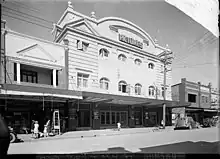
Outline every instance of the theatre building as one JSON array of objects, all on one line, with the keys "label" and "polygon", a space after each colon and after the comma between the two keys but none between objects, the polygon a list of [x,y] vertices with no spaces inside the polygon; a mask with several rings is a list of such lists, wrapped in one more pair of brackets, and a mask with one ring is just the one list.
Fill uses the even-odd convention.
[{"label": "theatre building", "polygon": [[2,48],[2,56],[0,92],[0,113],[6,120],[8,124],[13,127],[16,132],[21,133],[26,128],[30,129],[32,120],[38,120],[40,127],[40,131],[43,131],[44,126],[49,119],[52,122],[52,117],[55,110],[60,112],[59,116],[61,125],[67,127],[69,127],[61,122],[68,117],[68,111],[64,108],[68,108],[68,101],[74,101],[82,98],[81,93],[79,92],[67,89],[65,62],[66,64],[66,48],[65,46],[40,39],[22,34],[6,29],[2,28],[2,40],[4,40],[4,48]]},{"label": "theatre building", "polygon": [[[137,25],[125,19],[114,17],[108,17],[100,19],[96,19],[95,13],[93,11],[90,17],[75,11],[70,1],[68,6],[55,26],[54,36],[55,36],[54,42],[66,45],[69,49],[67,54],[68,89],[71,90],[81,91],[83,99],[72,103],[72,108],[69,108],[69,111],[73,112],[69,120],[72,125],[69,125],[70,130],[83,129],[95,129],[115,127],[118,121],[122,123],[122,127],[132,127],[155,126],[161,123],[163,111],[162,104],[164,103],[163,98],[164,89],[163,80],[163,64],[161,56],[165,51],[172,52],[168,49],[160,46],[152,39],[150,35]],[[166,115],[166,124],[171,125],[171,110],[170,108],[173,104],[171,100],[171,71],[167,73],[166,90],[167,90],[165,103],[167,104]]]}]

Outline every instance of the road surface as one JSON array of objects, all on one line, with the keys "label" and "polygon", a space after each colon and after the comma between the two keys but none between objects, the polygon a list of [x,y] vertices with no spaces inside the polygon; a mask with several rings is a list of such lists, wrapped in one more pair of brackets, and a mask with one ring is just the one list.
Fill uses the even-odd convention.
[{"label": "road surface", "polygon": [[108,152],[116,153],[118,152],[123,153],[130,152],[149,152],[182,153],[216,153],[220,147],[219,138],[219,128],[201,128],[203,129],[189,130],[182,130],[167,132],[156,132],[146,133],[128,134],[108,136],[91,137],[77,138],[62,138],[51,140],[44,140],[36,142],[31,142],[15,143],[10,145],[8,153],[11,154],[46,154],[51,153],[55,154],[72,153],[110,153]]}]

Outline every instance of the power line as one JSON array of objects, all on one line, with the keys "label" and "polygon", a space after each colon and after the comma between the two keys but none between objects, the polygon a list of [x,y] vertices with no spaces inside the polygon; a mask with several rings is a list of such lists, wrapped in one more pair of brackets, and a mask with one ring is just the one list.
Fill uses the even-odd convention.
[{"label": "power line", "polygon": [[31,11],[38,12],[39,14],[40,11],[35,8],[28,6],[24,4],[19,3],[15,1],[11,2],[13,1],[5,1],[6,3],[10,3],[9,2],[14,4],[20,7]]},{"label": "power line", "polygon": [[23,21],[29,23],[37,25],[41,27],[47,28],[48,29],[52,29],[52,26],[51,28],[40,24],[28,21],[20,18],[8,15],[4,14],[2,14],[2,15],[15,19]]},{"label": "power line", "polygon": [[[15,15],[21,17],[22,17],[31,21],[35,20],[35,24],[36,23],[36,19],[30,19],[30,17],[18,14],[17,14],[13,12],[8,11],[10,10],[5,10],[4,12],[3,10],[3,14],[5,12],[12,14],[14,16]],[[8,15],[8,14],[7,13],[7,15]]]},{"label": "power line", "polygon": [[16,12],[30,16],[35,18],[38,19],[42,20],[49,23],[55,23],[53,21],[47,20],[43,18],[35,16],[25,13],[19,11],[14,9],[8,8],[10,7],[3,6],[2,7]]},{"label": "power line", "polygon": [[[199,42],[203,39],[204,40],[208,38],[207,36],[205,39],[202,38],[206,37],[204,36],[210,32],[208,30],[206,33],[201,36],[199,37],[201,38],[198,38],[191,44],[187,47],[187,51],[192,51],[193,46],[196,46],[196,43],[198,46],[198,42]],[[187,57],[185,56],[183,56],[181,57],[177,58],[180,59]],[[188,56],[188,55],[187,54],[187,56]]]}]

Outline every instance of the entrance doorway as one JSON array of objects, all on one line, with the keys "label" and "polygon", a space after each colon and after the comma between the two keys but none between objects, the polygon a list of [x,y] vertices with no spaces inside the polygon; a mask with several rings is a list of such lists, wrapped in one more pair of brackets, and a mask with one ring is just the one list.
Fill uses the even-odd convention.
[{"label": "entrance doorway", "polygon": [[135,125],[142,125],[142,112],[140,111],[135,111],[134,114]]},{"label": "entrance doorway", "polygon": [[158,125],[157,124],[157,112],[149,112],[149,119],[150,123],[148,123],[152,126]]},{"label": "entrance doorway", "polygon": [[90,111],[88,110],[80,110],[79,113],[78,122],[78,126],[81,127],[90,127]]}]

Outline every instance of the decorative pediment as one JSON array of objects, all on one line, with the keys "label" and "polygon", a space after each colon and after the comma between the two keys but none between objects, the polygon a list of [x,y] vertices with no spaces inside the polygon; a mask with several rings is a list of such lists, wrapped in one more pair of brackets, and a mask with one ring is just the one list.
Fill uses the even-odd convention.
[{"label": "decorative pediment", "polygon": [[26,47],[23,49],[16,52],[20,55],[19,56],[27,57],[28,58],[42,60],[40,61],[56,62],[56,58],[55,60],[52,55],[46,51],[38,44],[33,44],[33,45]]},{"label": "decorative pediment", "polygon": [[98,32],[92,27],[93,26],[88,23],[86,19],[83,18],[76,21],[73,21],[66,24],[66,26],[68,26],[72,28],[78,29],[82,31],[87,32],[91,34],[98,35]]}]

